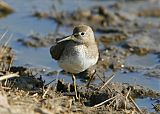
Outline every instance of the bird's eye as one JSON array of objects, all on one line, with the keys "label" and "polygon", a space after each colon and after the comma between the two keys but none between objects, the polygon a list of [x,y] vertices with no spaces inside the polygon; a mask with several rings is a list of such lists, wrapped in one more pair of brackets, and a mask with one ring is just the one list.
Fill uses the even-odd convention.
[{"label": "bird's eye", "polygon": [[82,37],[84,35],[86,34],[83,32],[81,32]]}]

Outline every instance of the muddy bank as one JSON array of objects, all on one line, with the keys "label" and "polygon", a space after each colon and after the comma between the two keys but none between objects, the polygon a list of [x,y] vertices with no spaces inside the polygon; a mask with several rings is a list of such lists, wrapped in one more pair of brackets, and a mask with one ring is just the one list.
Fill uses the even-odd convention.
[{"label": "muddy bank", "polygon": [[[133,101],[134,98],[143,98],[148,97],[159,100],[160,94],[152,90],[145,88],[141,86],[132,86],[128,84],[112,83],[108,83],[102,90],[103,83],[98,85],[92,84],[88,87],[79,85],[77,88],[80,99],[76,102],[74,98],[73,85],[68,83],[63,82],[59,80],[56,85],[54,84],[48,86],[39,78],[35,78],[32,74],[32,72],[29,76],[27,72],[31,72],[35,71],[38,73],[36,69],[35,70],[31,70],[21,67],[12,67],[10,70],[14,72],[21,71],[19,78],[13,78],[8,80],[7,85],[3,85],[5,81],[2,81],[0,89],[1,93],[0,94],[1,100],[3,100],[3,104],[0,104],[1,112],[8,114],[16,113],[18,114],[23,112],[27,114],[30,113],[44,113],[48,114],[55,113],[80,113],[85,114],[90,113],[108,113],[110,112],[118,114],[123,113],[132,113],[130,112],[139,113],[142,111],[143,113],[147,113],[146,109],[138,110]],[[105,101],[107,103],[101,103]],[[157,105],[156,103],[153,105]]]},{"label": "muddy bank", "polygon": [[[55,24],[56,28],[52,33],[41,35],[41,33],[37,33],[30,35],[27,34],[25,39],[23,35],[13,42],[18,46],[17,56],[13,54],[12,48],[4,47],[0,52],[4,52],[3,57],[0,55],[0,78],[7,74],[18,73],[19,77],[3,80],[0,83],[0,98],[4,102],[0,104],[0,112],[8,114],[17,113],[43,113],[49,114],[56,113],[83,113],[81,114],[90,113],[113,113],[117,114],[126,113],[154,113],[159,113],[159,101],[160,95],[159,90],[153,90],[138,83],[134,84],[126,83],[120,83],[119,80],[117,82],[111,81],[105,85],[109,78],[109,77],[106,73],[110,71],[115,74],[115,78],[119,73],[124,74],[129,78],[137,78],[130,73],[135,73],[144,75],[145,79],[149,79],[152,83],[148,83],[149,88],[155,81],[153,79],[159,80],[160,67],[159,66],[160,59],[159,55],[160,51],[160,41],[159,37],[160,33],[159,31],[160,27],[159,22],[159,11],[158,0],[148,1],[150,0],[133,1],[127,0],[123,3],[118,1],[109,5],[96,5],[85,9],[81,8],[70,12],[66,11],[59,11],[51,8],[49,12],[45,12],[37,11],[33,13],[32,17],[29,15],[20,17],[25,18],[33,19],[42,23],[44,19]],[[39,68],[28,65],[28,68],[23,65],[19,66],[15,64],[12,67],[12,62],[16,56],[18,62],[18,54],[21,47],[23,53],[23,57],[27,57],[33,59],[33,61],[37,59],[37,51],[34,52],[33,58],[30,57],[32,53],[26,53],[23,49],[26,47],[31,50],[35,48],[38,50],[41,48],[48,48],[54,45],[56,37],[57,39],[69,34],[67,32],[76,25],[82,23],[91,26],[94,30],[97,44],[99,45],[100,57],[97,65],[77,75],[77,80],[83,81],[83,84],[79,83],[77,88],[80,98],[77,102],[74,97],[74,92],[73,85],[64,79],[59,81],[57,77],[66,77],[66,79],[70,79],[69,74],[63,71],[59,73],[59,70],[52,68],[48,70],[48,69]],[[136,106],[134,101],[139,98],[143,99],[148,98],[155,103],[150,108],[154,109],[148,112],[148,108],[140,108]],[[154,61],[151,65],[145,66],[145,62],[142,66],[140,61],[146,61],[142,58],[149,57],[146,55],[152,55],[149,60]],[[47,61],[50,55],[43,50],[39,53],[46,54],[46,55],[43,59]],[[88,85],[88,79],[93,78],[93,79]],[[132,61],[134,58],[133,63],[127,64],[128,61]],[[126,80],[122,75],[119,79]],[[65,28],[67,28],[65,32],[60,30]],[[43,80],[44,77],[49,78],[48,80]],[[24,63],[28,64],[28,58]],[[143,80],[140,76],[138,79]],[[33,28],[34,23],[30,28]],[[135,59],[135,54],[138,59]],[[49,61],[55,63],[54,61]]]},{"label": "muddy bank", "polygon": [[42,36],[39,34],[35,34],[28,36],[28,39],[26,40],[22,38],[17,39],[17,42],[21,43],[23,46],[30,47],[38,48],[41,47],[46,47],[51,46],[55,44],[56,38],[60,38],[64,36],[65,35],[63,35],[59,33],[51,33],[46,36]]}]

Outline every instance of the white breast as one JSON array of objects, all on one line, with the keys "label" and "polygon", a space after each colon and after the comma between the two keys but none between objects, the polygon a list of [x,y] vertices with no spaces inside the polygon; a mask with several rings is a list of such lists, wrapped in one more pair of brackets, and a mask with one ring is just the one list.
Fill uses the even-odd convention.
[{"label": "white breast", "polygon": [[93,58],[89,58],[85,52],[83,52],[87,50],[82,46],[75,49],[79,50],[77,52],[77,54],[71,54],[68,56],[64,56],[61,58],[60,59],[58,62],[61,68],[63,68],[66,72],[75,73],[79,73],[89,68],[89,67],[94,65],[94,63],[95,65],[98,59],[98,57]]}]

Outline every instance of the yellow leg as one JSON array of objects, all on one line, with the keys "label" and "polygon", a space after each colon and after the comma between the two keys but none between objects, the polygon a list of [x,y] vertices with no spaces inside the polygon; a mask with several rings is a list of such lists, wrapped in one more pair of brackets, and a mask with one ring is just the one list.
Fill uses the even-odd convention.
[{"label": "yellow leg", "polygon": [[73,80],[74,87],[76,98],[77,100],[78,98],[77,91],[76,82],[76,78],[73,74],[72,76],[72,80]]}]

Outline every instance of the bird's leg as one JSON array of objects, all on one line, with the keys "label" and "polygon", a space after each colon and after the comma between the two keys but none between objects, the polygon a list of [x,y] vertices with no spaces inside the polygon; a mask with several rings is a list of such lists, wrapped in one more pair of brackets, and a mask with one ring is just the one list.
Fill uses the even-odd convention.
[{"label": "bird's leg", "polygon": [[74,74],[72,74],[72,78],[74,86],[75,93],[76,97],[77,100],[78,98],[77,91],[76,82],[76,78]]}]

